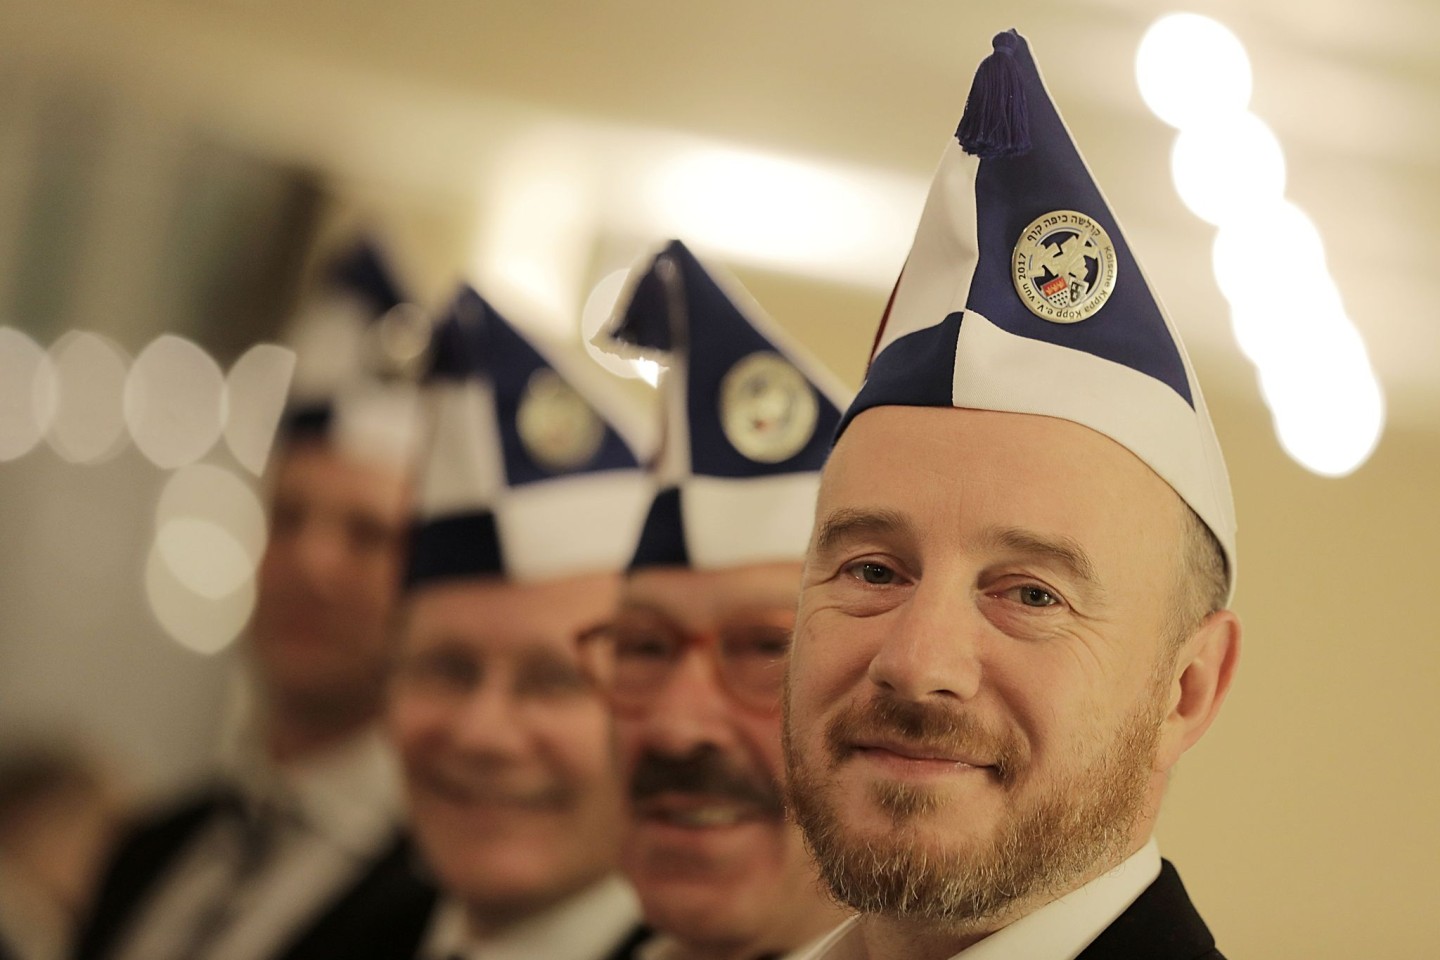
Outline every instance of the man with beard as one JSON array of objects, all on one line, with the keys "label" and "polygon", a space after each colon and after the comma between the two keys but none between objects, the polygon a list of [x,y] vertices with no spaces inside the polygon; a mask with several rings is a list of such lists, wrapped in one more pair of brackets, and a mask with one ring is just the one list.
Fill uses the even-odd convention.
[{"label": "man with beard", "polygon": [[142,823],[117,852],[78,951],[81,960],[204,960],[386,956],[387,940],[366,944],[366,953],[338,949],[356,918],[390,918],[387,930],[403,943],[422,920],[433,893],[411,870],[409,849],[401,834],[398,771],[379,721],[392,650],[390,636],[409,507],[409,461],[418,430],[410,367],[425,345],[429,324],[400,296],[376,250],[363,244],[330,265],[323,291],[298,318],[291,335],[298,356],[295,376],[270,474],[270,532],[258,572],[256,609],[246,644],[255,697],[219,782]]},{"label": "man with beard", "polygon": [[472,290],[463,288],[437,330],[427,386],[434,428],[419,485],[420,509],[408,563],[399,660],[390,696],[389,724],[403,763],[412,824],[421,853],[439,881],[443,897],[420,946],[421,960],[518,959],[597,960],[626,952],[639,935],[639,903],[617,869],[624,800],[615,767],[613,728],[607,704],[580,663],[576,637],[614,612],[622,568],[648,504],[648,489],[633,447],[598,411],[607,396],[586,384],[573,364],[561,374],[562,353],[543,354]]},{"label": "man with beard", "polygon": [[637,270],[613,335],[624,344],[661,354],[666,364],[661,388],[666,440],[655,468],[657,491],[625,582],[616,621],[588,635],[583,647],[612,697],[631,807],[631,828],[623,849],[623,867],[640,895],[647,923],[659,932],[633,954],[642,960],[749,960],[778,957],[801,948],[838,922],[841,916],[822,890],[797,829],[785,819],[781,798],[780,711],[784,664],[818,476],[841,405],[825,377],[736,293],[733,297],[676,241]]},{"label": "man with beard", "polygon": [[1234,512],[1217,441],[1187,357],[1052,105],[1023,39],[1012,32],[997,36],[930,193],[913,248],[888,309],[865,385],[845,417],[822,481],[790,663],[785,741],[790,801],[833,893],[861,914],[826,939],[813,958],[1024,958],[1028,960],[1218,957],[1213,939],[1151,837],[1170,770],[1217,716],[1237,663],[1240,629],[1227,605],[1234,574]]}]

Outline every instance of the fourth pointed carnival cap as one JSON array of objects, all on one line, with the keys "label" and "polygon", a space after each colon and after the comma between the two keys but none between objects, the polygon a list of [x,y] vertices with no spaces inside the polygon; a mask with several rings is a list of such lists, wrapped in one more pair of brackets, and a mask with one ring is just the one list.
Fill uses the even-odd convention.
[{"label": "fourth pointed carnival cap", "polygon": [[430,332],[429,316],[404,295],[384,254],[376,243],[364,237],[327,264],[318,290],[291,322],[283,340],[297,353],[294,375],[279,429],[282,442],[317,441],[345,454],[409,471],[420,433],[416,384]]},{"label": "fourth pointed carnival cap", "polygon": [[494,577],[515,580],[544,580],[582,574],[620,572],[627,560],[649,500],[650,486],[641,464],[650,447],[643,410],[631,409],[603,371],[586,357],[572,357],[557,345],[544,345],[520,332],[474,290],[464,285],[436,326],[422,393],[432,427],[417,486],[417,512],[405,584],[411,588],[441,581]]},{"label": "fourth pointed carnival cap", "polygon": [[1224,549],[1231,592],[1235,577],[1235,516],[1229,480],[1210,416],[1180,337],[1152,291],[1096,182],[1055,108],[1024,38],[1012,30],[994,37],[992,54],[980,65],[956,135],[947,146],[929,193],[911,250],[881,322],[865,383],[841,422],[841,431],[862,411],[879,405],[948,406],[1050,416],[1080,423],[1122,444],[1165,480],[1208,526]]},{"label": "fourth pointed carnival cap", "polygon": [[680,241],[673,241],[635,269],[606,334],[620,349],[651,355],[663,363],[660,385],[664,439],[652,471],[657,490],[629,568],[633,570],[660,565],[710,569],[802,559],[812,526],[819,475],[848,393],[783,333],[733,281],[708,270]]}]

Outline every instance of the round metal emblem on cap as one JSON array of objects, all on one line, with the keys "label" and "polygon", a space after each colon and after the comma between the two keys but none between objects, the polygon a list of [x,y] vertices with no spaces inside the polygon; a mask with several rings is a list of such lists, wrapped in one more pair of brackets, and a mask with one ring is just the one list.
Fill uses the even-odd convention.
[{"label": "round metal emblem on cap", "polygon": [[1045,320],[1058,323],[1075,323],[1091,317],[1105,305],[1114,289],[1117,271],[1115,246],[1102,226],[1086,214],[1061,209],[1035,219],[1023,232],[1015,246],[1012,263],[1012,275],[1017,293],[1030,311]]},{"label": "round metal emblem on cap", "polygon": [[428,315],[417,305],[401,302],[368,325],[365,340],[366,362],[371,372],[384,379],[417,380],[423,371],[430,346],[431,325]]},{"label": "round metal emblem on cap", "polygon": [[752,461],[763,463],[780,463],[796,455],[810,442],[817,424],[819,407],[814,391],[803,375],[791,364],[775,352],[763,351],[745,356],[727,372],[721,383],[719,408],[722,427],[727,438],[737,451]]},{"label": "round metal emblem on cap", "polygon": [[517,409],[516,428],[521,441],[533,461],[544,469],[559,473],[574,470],[590,462],[598,452],[604,438],[605,425],[589,404],[551,369],[543,368],[534,372],[528,380]]}]

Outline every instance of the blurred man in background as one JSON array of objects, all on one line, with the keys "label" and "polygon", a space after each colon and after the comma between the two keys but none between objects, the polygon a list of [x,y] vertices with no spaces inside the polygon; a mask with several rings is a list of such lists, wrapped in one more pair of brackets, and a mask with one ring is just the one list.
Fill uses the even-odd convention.
[{"label": "blurred man in background", "polygon": [[[258,574],[257,605],[247,645],[255,691],[253,708],[222,782],[206,794],[159,813],[132,832],[112,865],[78,955],[83,960],[207,960],[332,957],[354,919],[389,911],[398,918],[390,933],[404,942],[407,922],[418,927],[433,895],[412,873],[409,850],[399,828],[399,784],[393,756],[378,722],[392,653],[391,630],[410,504],[408,471],[417,432],[414,389],[405,380],[429,333],[405,304],[375,250],[363,245],[333,265],[325,297],[296,324],[297,371],[271,472],[271,531]],[[378,941],[373,956],[387,955]]]},{"label": "blurred man in background", "polygon": [[624,802],[613,756],[613,727],[607,704],[580,663],[577,636],[614,612],[620,573],[643,517],[649,490],[630,439],[601,414],[607,397],[571,369],[561,374],[561,352],[543,353],[466,287],[437,331],[426,390],[435,427],[420,483],[421,499],[406,580],[399,662],[390,697],[389,724],[402,759],[415,838],[443,893],[419,949],[420,960],[598,960],[626,953],[638,934],[639,908],[634,893],[617,871]]},{"label": "blurred man in background", "polygon": [[865,384],[847,414],[822,482],[790,663],[785,742],[792,803],[830,889],[859,914],[818,947],[811,960],[982,960],[1216,960],[1215,941],[1152,836],[1170,771],[1217,717],[1237,665],[1240,628],[1227,604],[1234,577],[1235,525],[1229,482],[1203,398],[1187,357],[1048,95],[1024,40],[1012,31],[996,36],[935,180],[909,259],[890,303]]},{"label": "blurred man in background", "polygon": [[819,470],[838,416],[839,390],[815,385],[827,379],[736,291],[732,297],[678,241],[637,272],[613,336],[623,344],[664,355],[665,445],[656,466],[656,494],[625,582],[619,614],[582,644],[615,709],[632,820],[624,851],[624,868],[640,894],[647,922],[658,932],[632,955],[643,960],[755,960],[796,951],[834,925],[840,916],[823,892],[797,829],[786,820],[781,799],[780,704],[785,661]]}]

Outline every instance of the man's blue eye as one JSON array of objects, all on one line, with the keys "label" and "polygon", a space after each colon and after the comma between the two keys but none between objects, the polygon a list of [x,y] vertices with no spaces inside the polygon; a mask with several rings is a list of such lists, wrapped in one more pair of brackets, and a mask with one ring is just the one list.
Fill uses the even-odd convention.
[{"label": "man's blue eye", "polygon": [[1052,606],[1059,603],[1058,598],[1048,590],[1037,586],[1027,586],[1019,588],[1019,598],[1022,603],[1029,606],[1040,607]]}]

